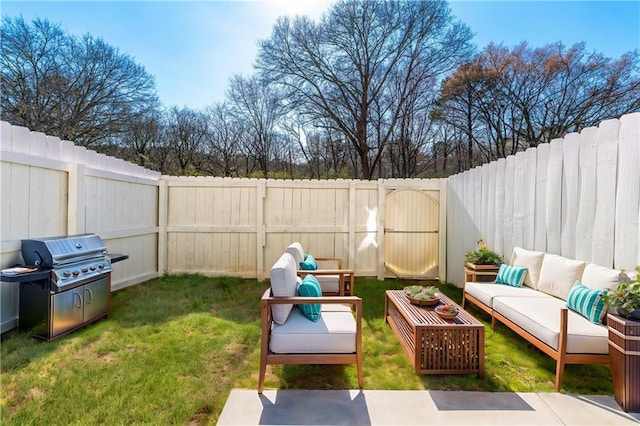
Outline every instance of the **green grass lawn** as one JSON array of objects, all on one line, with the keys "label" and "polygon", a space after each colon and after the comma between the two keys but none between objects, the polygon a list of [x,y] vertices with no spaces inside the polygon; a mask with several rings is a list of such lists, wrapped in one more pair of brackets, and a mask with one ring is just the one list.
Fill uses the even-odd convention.
[{"label": "green grass lawn", "polygon": [[[112,294],[111,314],[107,318],[51,342],[43,342],[15,330],[3,334],[1,348],[1,424],[7,424],[168,424],[215,424],[232,388],[257,388],[260,350],[260,298],[269,283],[237,278],[214,278],[195,275],[165,276]],[[487,314],[472,307],[468,310],[485,324],[485,377],[479,380],[475,374],[428,376],[416,375],[384,318],[384,290],[400,289],[412,281],[357,279],[356,292],[363,300],[364,389],[407,390],[426,389],[488,391],[553,392],[556,363],[502,325],[491,331]],[[357,389],[356,366],[268,366],[265,389]],[[568,365],[563,380],[563,392],[585,394],[614,394],[608,367]],[[449,285],[442,285],[442,291],[460,302],[461,290]]]}]

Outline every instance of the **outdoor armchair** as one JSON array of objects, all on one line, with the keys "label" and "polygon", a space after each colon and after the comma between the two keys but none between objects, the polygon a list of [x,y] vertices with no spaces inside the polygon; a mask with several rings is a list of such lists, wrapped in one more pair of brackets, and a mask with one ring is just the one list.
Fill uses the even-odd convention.
[{"label": "outdoor armchair", "polygon": [[355,279],[355,272],[351,269],[342,269],[342,259],[333,257],[319,257],[313,256],[317,264],[317,269],[311,270],[300,269],[300,265],[308,254],[305,251],[301,243],[295,242],[287,247],[285,251],[294,257],[298,270],[298,274],[302,276],[310,272],[318,279],[324,295],[334,294],[342,296],[349,295],[354,295]]},{"label": "outdoor armchair", "polygon": [[[362,300],[354,296],[297,297],[296,290],[301,281],[297,274],[296,262],[290,254],[284,253],[274,265],[270,272],[271,288],[267,289],[261,299],[261,349],[258,394],[263,392],[267,364],[356,364],[359,389],[363,389],[362,354]],[[320,309],[319,316],[316,321],[309,319],[296,304],[319,304]]]}]

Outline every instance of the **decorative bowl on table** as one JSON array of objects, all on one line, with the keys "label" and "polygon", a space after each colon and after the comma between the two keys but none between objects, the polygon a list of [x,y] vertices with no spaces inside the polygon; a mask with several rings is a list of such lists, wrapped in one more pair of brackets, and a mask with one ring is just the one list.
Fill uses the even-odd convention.
[{"label": "decorative bowl on table", "polygon": [[446,319],[452,319],[456,317],[458,313],[458,311],[457,307],[448,304],[444,304],[444,305],[437,306],[434,310],[441,318]]},{"label": "decorative bowl on table", "polygon": [[440,300],[440,294],[438,289],[434,286],[420,286],[415,285],[411,286],[404,287],[403,291],[405,295],[408,299],[411,304],[422,306],[432,306],[437,304]]}]

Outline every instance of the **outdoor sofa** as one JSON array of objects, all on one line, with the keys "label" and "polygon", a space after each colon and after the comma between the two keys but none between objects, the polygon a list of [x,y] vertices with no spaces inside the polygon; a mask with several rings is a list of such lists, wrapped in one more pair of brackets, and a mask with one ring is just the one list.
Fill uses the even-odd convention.
[{"label": "outdoor sofa", "polygon": [[[601,303],[597,294],[629,279],[623,272],[591,263],[571,259],[554,254],[527,250],[516,246],[508,265],[501,266],[501,272],[507,271],[522,281],[518,283],[511,279],[504,279],[506,275],[499,272],[499,278],[495,281],[513,281],[507,284],[496,282],[490,283],[466,282],[463,293],[462,306],[470,301],[491,315],[493,330],[497,321],[503,323],[556,361],[556,372],[555,391],[560,390],[565,364],[605,364],[609,362],[608,330],[605,324],[607,307]],[[518,274],[522,268],[526,268],[525,274]]]}]

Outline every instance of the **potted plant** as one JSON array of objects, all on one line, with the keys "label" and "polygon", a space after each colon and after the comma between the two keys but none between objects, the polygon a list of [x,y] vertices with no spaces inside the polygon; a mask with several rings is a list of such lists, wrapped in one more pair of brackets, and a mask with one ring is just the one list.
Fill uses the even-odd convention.
[{"label": "potted plant", "polygon": [[614,289],[610,289],[607,294],[602,296],[604,303],[616,308],[619,315],[632,320],[640,321],[640,266],[636,266],[636,270],[635,279],[621,283]]},{"label": "potted plant", "polygon": [[488,245],[484,241],[481,237],[477,242],[479,247],[477,250],[471,251],[465,253],[465,261],[470,264],[477,265],[494,265],[498,266],[503,263],[502,257],[493,251],[489,249]]}]

